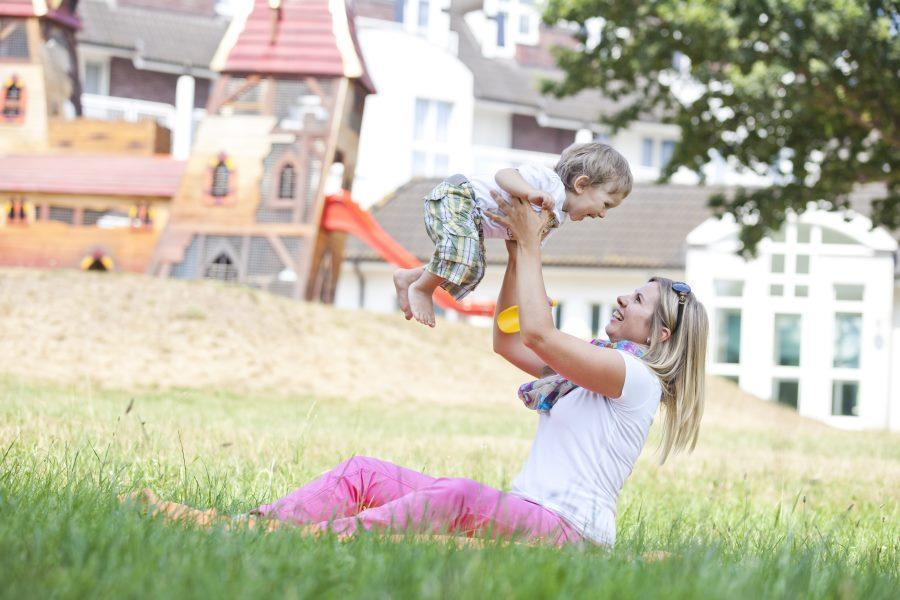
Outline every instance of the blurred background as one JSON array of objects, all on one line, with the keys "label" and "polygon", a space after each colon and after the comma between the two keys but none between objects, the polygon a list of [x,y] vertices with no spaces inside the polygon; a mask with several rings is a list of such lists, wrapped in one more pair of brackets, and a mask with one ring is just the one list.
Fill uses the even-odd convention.
[{"label": "blurred background", "polygon": [[[551,47],[590,48],[593,21],[544,23],[544,4],[530,0],[270,0],[4,0],[0,2],[0,203],[0,266],[140,273],[156,278],[224,281],[344,308],[397,314],[392,269],[426,259],[432,248],[422,225],[420,200],[444,175],[459,172],[491,178],[500,167],[528,162],[553,166],[560,151],[576,141],[609,142],[628,159],[637,183],[630,199],[603,221],[571,224],[545,247],[545,274],[558,328],[582,337],[602,336],[617,297],[657,274],[688,281],[707,306],[711,320],[709,371],[760,397],[841,429],[900,429],[900,300],[896,233],[867,219],[883,185],[856,185],[843,212],[818,209],[782,213],[783,222],[759,243],[755,256],[741,257],[740,228],[734,219],[712,217],[708,200],[742,186],[761,189],[778,181],[777,174],[744,170],[734,159],[715,152],[696,172],[680,166],[666,183],[658,183],[683,135],[664,110],[643,111],[619,129],[606,123],[626,102],[589,88],[562,98],[541,92],[541,82],[564,77]],[[469,303],[441,302],[444,318],[486,327],[505,261],[503,246],[489,243],[489,272]],[[35,347],[24,338],[24,347],[4,353],[4,365],[28,365]],[[23,286],[20,273],[2,276],[4,288]],[[674,53],[671,69],[691,68],[685,54]],[[26,301],[6,290],[10,303]]]}]

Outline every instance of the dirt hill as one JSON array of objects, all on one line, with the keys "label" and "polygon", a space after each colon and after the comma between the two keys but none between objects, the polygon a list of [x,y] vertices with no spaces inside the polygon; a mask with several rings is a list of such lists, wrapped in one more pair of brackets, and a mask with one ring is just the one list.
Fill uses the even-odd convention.
[{"label": "dirt hill", "polygon": [[[395,315],[384,315],[293,301],[243,287],[215,283],[162,280],[138,275],[6,269],[0,271],[0,373],[75,383],[89,382],[111,388],[219,388],[234,391],[273,391],[287,396],[308,394],[388,401],[414,399],[441,402],[515,402],[516,386],[528,378],[492,352],[489,330],[441,320],[433,331]],[[710,377],[706,421],[743,428],[818,427],[789,410],[748,396],[726,381]]]}]

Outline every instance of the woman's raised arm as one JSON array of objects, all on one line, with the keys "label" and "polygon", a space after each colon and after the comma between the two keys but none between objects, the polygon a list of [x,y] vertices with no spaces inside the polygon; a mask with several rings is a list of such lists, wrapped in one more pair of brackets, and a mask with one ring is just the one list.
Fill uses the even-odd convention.
[{"label": "woman's raised arm", "polygon": [[497,324],[497,316],[503,310],[516,303],[516,242],[507,240],[508,263],[496,304],[493,326],[493,350],[520,369],[536,377],[543,377],[552,372],[545,363],[535,353],[523,344],[520,333],[505,333],[500,330]]},{"label": "woman's raised arm", "polygon": [[[559,331],[554,324],[546,302],[547,297],[542,275],[541,263],[540,236],[545,220],[521,200],[514,198],[508,203],[498,196],[494,196],[505,212],[505,216],[492,213],[491,217],[508,227],[517,241],[515,259],[510,261],[515,273],[511,279],[519,307],[520,332],[518,336],[522,346],[548,367],[578,385],[611,398],[618,398],[621,394],[625,376],[625,362],[617,351],[594,346],[589,342]],[[512,269],[508,265],[507,278]],[[509,282],[505,278],[504,287]]]}]

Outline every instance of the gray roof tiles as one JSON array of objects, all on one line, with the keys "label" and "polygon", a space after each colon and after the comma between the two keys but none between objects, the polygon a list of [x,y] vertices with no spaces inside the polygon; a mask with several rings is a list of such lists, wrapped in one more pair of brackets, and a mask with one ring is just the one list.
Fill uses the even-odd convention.
[{"label": "gray roof tiles", "polygon": [[228,26],[228,20],[221,17],[211,17],[161,10],[128,6],[112,6],[104,0],[88,0],[80,3],[78,9],[84,27],[78,34],[78,42],[137,52],[144,59],[179,65],[207,68]]},{"label": "gray roof tiles", "polygon": [[[622,205],[609,213],[605,219],[568,222],[548,240],[543,250],[544,263],[558,266],[678,268],[684,267],[686,235],[710,216],[706,199],[721,188],[666,185],[638,185]],[[413,179],[371,209],[373,216],[388,233],[421,260],[426,261],[433,251],[433,244],[424,230],[421,199],[441,180],[437,179]],[[354,237],[347,243],[346,258],[378,260],[377,254]],[[505,263],[505,253],[500,240],[487,240],[488,263]]]}]

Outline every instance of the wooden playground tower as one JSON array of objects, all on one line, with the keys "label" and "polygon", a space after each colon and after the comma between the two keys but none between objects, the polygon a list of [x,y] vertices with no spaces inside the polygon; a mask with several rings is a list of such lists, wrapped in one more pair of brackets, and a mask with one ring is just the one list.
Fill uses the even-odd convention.
[{"label": "wooden playground tower", "polygon": [[207,116],[199,125],[194,147],[172,205],[170,219],[148,268],[155,275],[182,278],[215,278],[244,283],[296,298],[332,301],[346,234],[322,230],[320,226],[329,174],[343,173],[340,188],[349,189],[352,184],[365,96],[375,91],[358,49],[353,20],[343,0],[256,0],[247,17],[234,19],[213,60],[213,68],[221,73],[212,91]]}]

